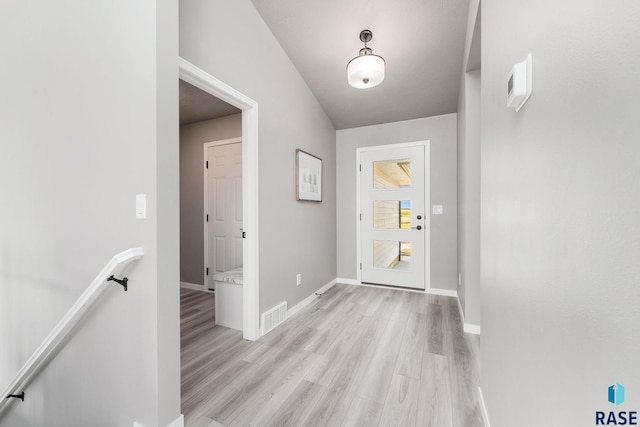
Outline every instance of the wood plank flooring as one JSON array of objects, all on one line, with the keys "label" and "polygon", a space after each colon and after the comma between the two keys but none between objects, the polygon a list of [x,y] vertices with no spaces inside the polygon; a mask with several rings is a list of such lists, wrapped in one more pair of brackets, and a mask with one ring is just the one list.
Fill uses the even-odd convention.
[{"label": "wood plank flooring", "polygon": [[337,284],[293,317],[256,342],[243,341],[241,332],[213,325],[214,307],[213,294],[181,288],[182,411],[187,427],[278,426],[382,426],[482,427],[483,423],[478,403],[477,389],[479,381],[478,364],[479,336],[465,334],[455,298],[388,289]]}]

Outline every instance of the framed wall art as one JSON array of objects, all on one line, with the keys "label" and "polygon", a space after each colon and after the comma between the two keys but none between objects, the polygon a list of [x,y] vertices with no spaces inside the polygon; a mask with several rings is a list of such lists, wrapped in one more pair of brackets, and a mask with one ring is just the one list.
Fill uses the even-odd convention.
[{"label": "framed wall art", "polygon": [[322,160],[317,157],[298,149],[296,151],[296,200],[301,201],[311,201],[322,202]]}]

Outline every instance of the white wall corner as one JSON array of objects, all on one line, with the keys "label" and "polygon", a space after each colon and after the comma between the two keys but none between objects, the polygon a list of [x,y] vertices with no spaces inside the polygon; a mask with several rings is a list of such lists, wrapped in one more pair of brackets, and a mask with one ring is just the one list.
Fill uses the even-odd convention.
[{"label": "white wall corner", "polygon": [[491,426],[486,405],[482,391],[481,387],[478,387],[478,393],[480,408],[482,415],[485,427],[491,427]]},{"label": "white wall corner", "polygon": [[319,295],[317,294],[322,294],[339,282],[339,279],[334,279],[316,291],[287,311],[287,319],[292,317],[295,315],[308,305],[312,303]]},{"label": "white wall corner", "polygon": [[350,285],[361,285],[361,283],[360,281],[356,279],[338,278],[336,279],[338,283]]},{"label": "white wall corner", "polygon": [[430,288],[425,291],[429,294],[436,295],[446,296],[458,298],[458,295],[456,290],[449,290],[434,288]]}]

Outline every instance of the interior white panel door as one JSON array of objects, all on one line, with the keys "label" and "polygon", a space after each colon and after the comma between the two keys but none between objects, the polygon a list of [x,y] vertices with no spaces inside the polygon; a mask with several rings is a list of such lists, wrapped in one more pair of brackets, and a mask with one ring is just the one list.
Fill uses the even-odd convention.
[{"label": "interior white panel door", "polygon": [[207,152],[208,167],[207,171],[208,203],[207,209],[208,215],[208,263],[209,271],[207,287],[214,290],[214,283],[211,277],[217,272],[228,271],[242,266],[243,261],[242,214],[242,144],[238,143],[228,144],[208,147]]}]

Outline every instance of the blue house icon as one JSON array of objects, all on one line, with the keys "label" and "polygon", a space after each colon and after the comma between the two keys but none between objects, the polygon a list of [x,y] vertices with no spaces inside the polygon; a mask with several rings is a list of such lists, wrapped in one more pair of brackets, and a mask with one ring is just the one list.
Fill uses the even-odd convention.
[{"label": "blue house icon", "polygon": [[623,385],[617,382],[615,385],[611,385],[608,389],[608,401],[617,406],[621,405],[625,399],[625,389]]}]

